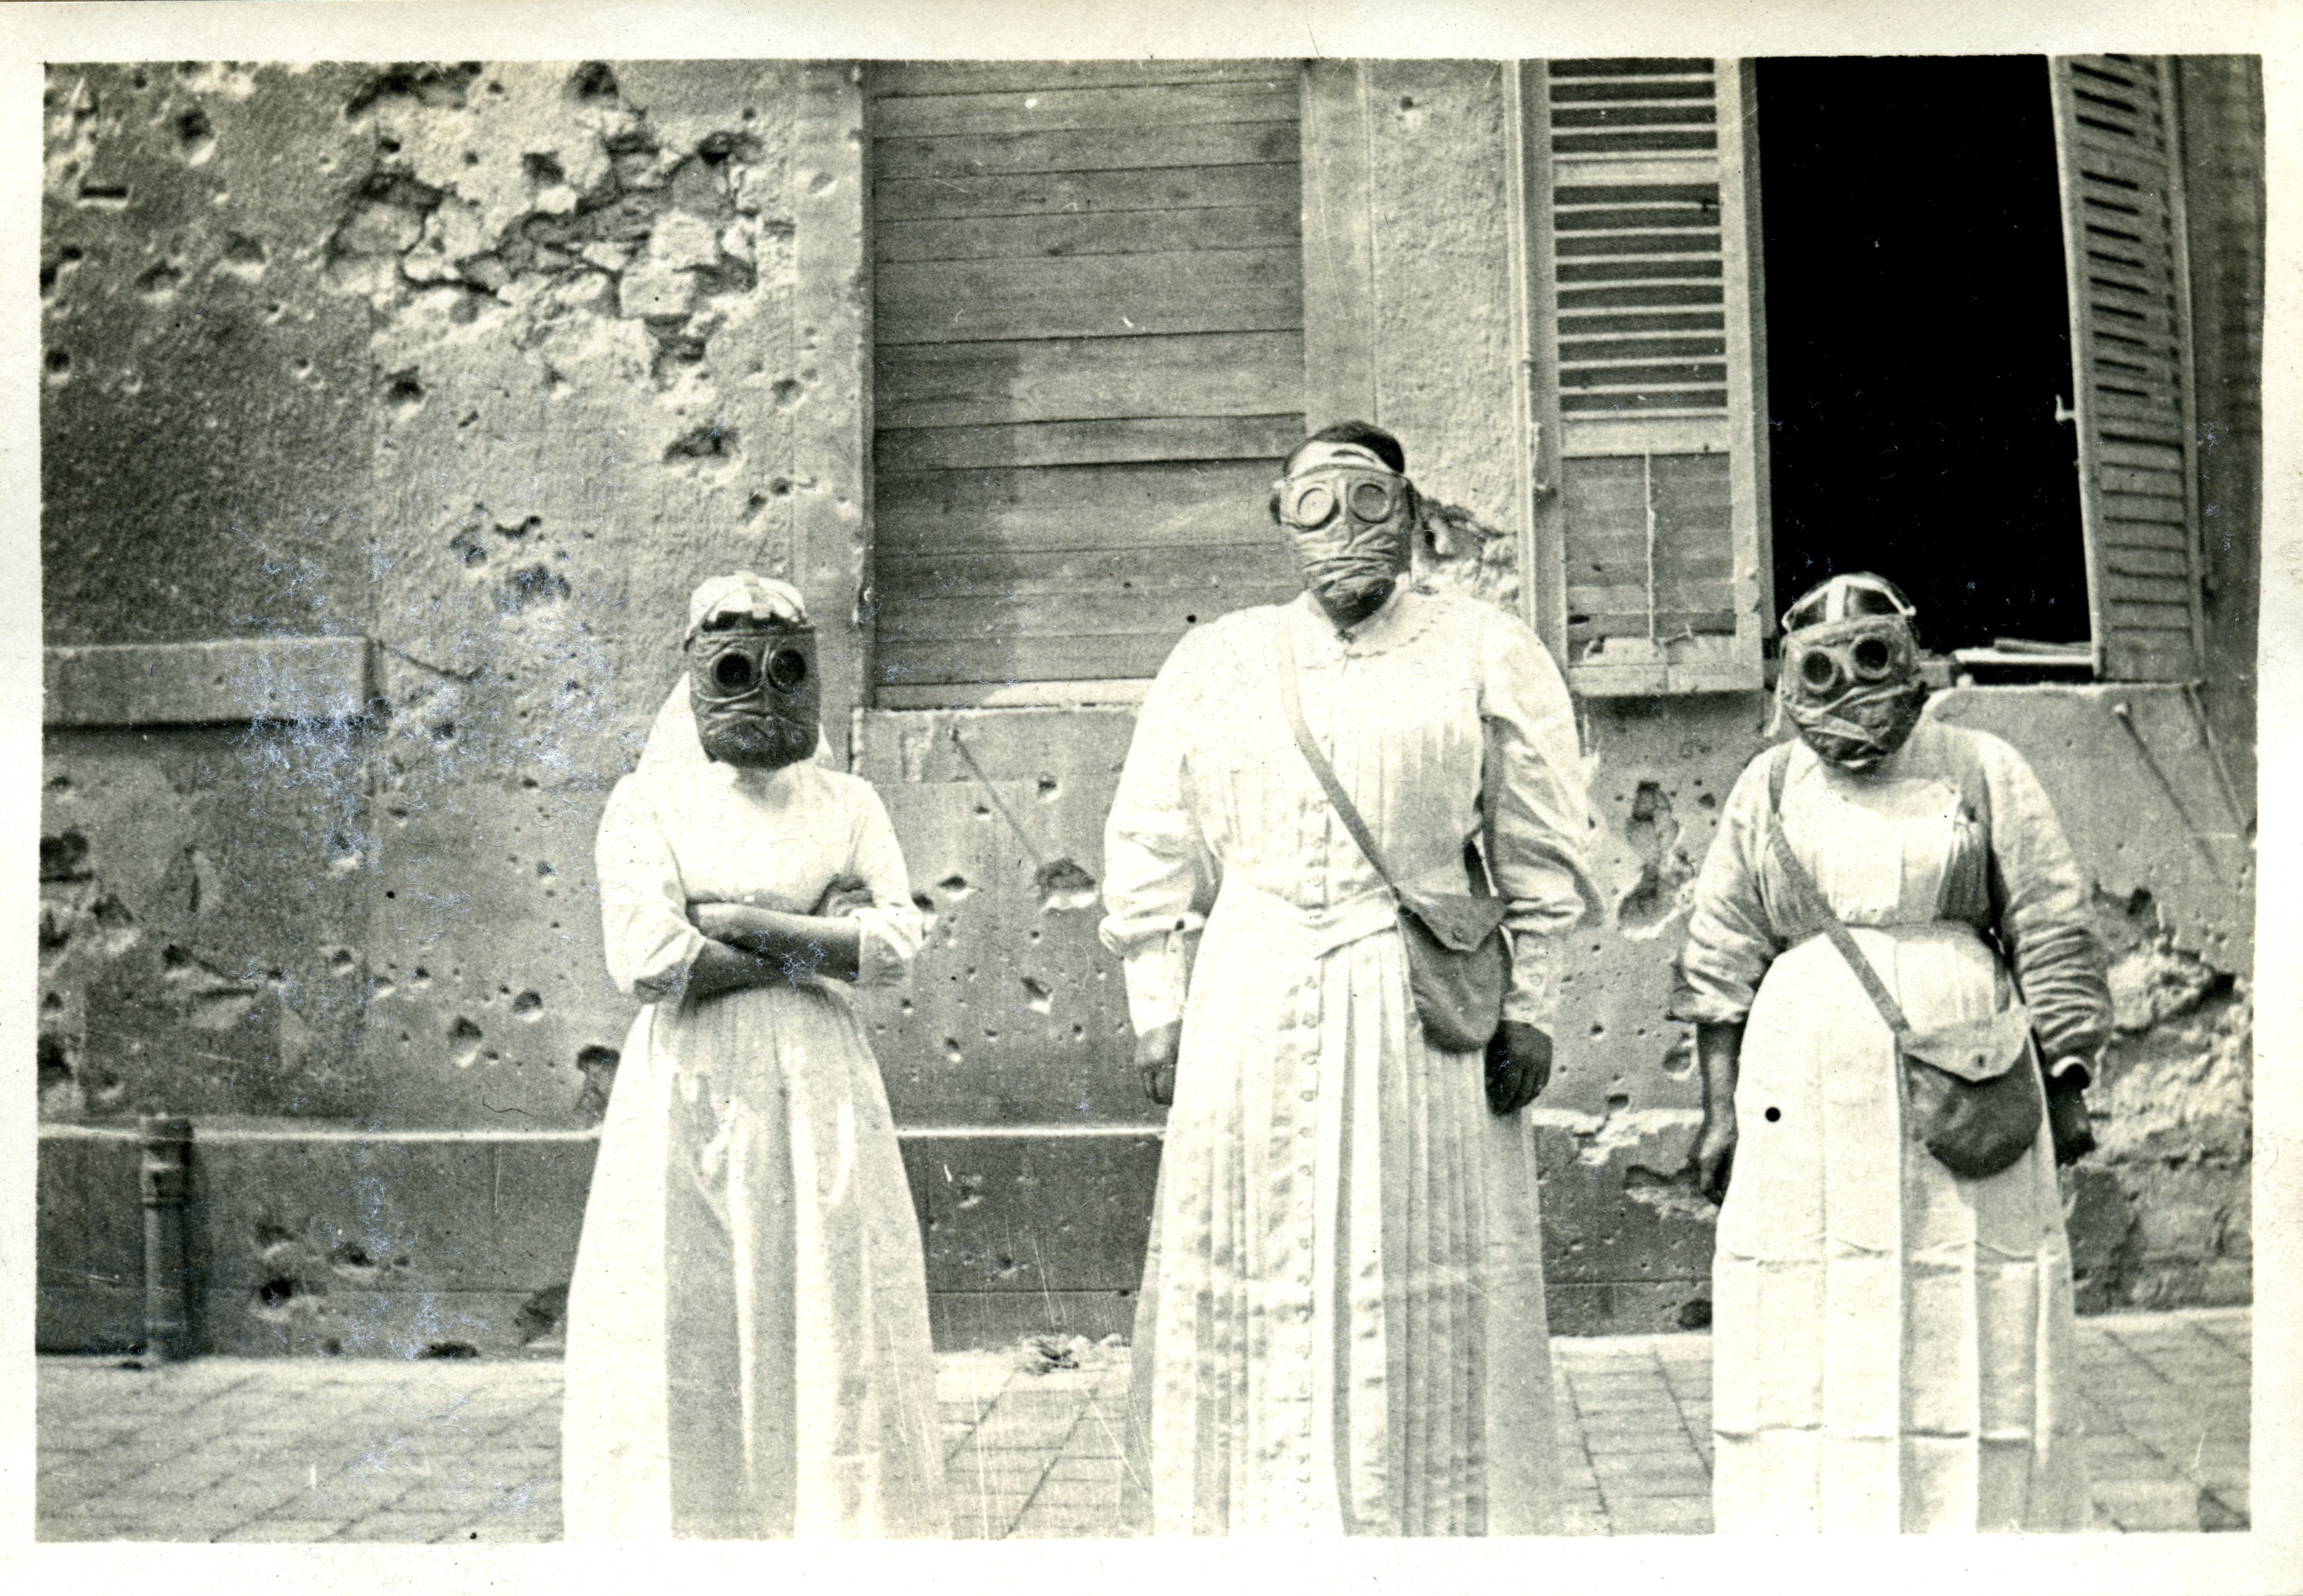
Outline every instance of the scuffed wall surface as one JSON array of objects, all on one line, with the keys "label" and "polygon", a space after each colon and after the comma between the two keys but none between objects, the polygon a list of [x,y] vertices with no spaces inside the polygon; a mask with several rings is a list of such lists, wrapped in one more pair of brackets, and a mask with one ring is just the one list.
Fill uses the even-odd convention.
[{"label": "scuffed wall surface", "polygon": [[[366,321],[325,283],[331,222],[367,181],[367,139],[341,112],[368,69],[142,63],[48,70],[41,248],[43,601],[50,645],[285,634],[359,635],[369,627],[367,470],[375,449]],[[41,828],[38,1074],[42,1114],[57,1119],[152,1111],[350,1114],[365,1102],[352,1066],[361,1014],[363,924],[370,868],[367,734],[340,722],[193,731],[181,728],[53,733],[46,739]]]},{"label": "scuffed wall surface", "polygon": [[1740,771],[1769,741],[1770,701],[1759,694],[1719,694],[1666,700],[1603,699],[1582,705],[1589,801],[1598,828],[1592,856],[1612,894],[1607,924],[1578,934],[1564,971],[1555,1080],[1537,1106],[1555,1331],[1571,1333],[1700,1327],[1708,1323],[1712,1206],[1696,1193],[1687,1158],[1700,1116],[1701,1088],[1688,1029],[1663,1017],[1695,878],[1716,832],[1719,810]]},{"label": "scuffed wall surface", "polygon": [[[860,99],[846,70],[784,63],[420,68],[58,68],[52,75],[43,259],[45,571],[50,643],[332,632],[378,637],[379,710],[357,724],[58,731],[47,742],[43,816],[41,1089],[49,1118],[112,1120],[143,1108],[465,1131],[572,1130],[597,1120],[632,1006],[606,986],[589,858],[598,810],[675,679],[685,594],[698,575],[743,565],[801,583],[825,632],[828,730],[844,745],[869,633],[854,624],[867,555]],[[924,1224],[941,1336],[1012,1333],[1016,1303],[1079,1330],[1124,1329],[1156,1170],[1116,965],[1095,942],[1101,825],[1134,718],[1115,709],[863,715],[856,766],[882,786],[935,928],[912,991],[869,1010]],[[2121,1030],[2096,1097],[2105,1148],[2070,1184],[2084,1303],[2240,1300],[2247,1291],[2251,850],[2179,694],[2130,693],[2133,722],[2181,785],[2186,825],[2097,693],[1995,689],[1946,696],[1936,711],[2008,735],[2063,805],[2113,944]],[[1711,1217],[1683,1168],[1700,1096],[1684,1031],[1661,1019],[1690,890],[1734,776],[1767,743],[1767,701],[1746,693],[1582,705],[1597,859],[1612,881],[1607,921],[1575,939],[1558,1027],[1559,1071],[1538,1110],[1555,1330],[1700,1325],[1707,1313]],[[274,1349],[515,1347],[544,1333],[583,1189],[573,1155],[285,1153],[254,1138],[213,1171],[292,1195],[205,1221],[215,1344]],[[1515,605],[1503,225],[1495,172],[1412,157],[1414,140],[1495,140],[1500,79],[1478,63],[1382,65],[1378,419],[1401,431],[1429,505],[1416,580]],[[2253,516],[2251,370],[2213,372],[2202,364],[2207,499],[2217,509],[2208,703],[2251,811]],[[43,1145],[43,1344],[52,1344],[46,1284],[126,1270],[118,1151]],[[2192,226],[2226,257],[2198,285],[2225,354],[2252,334],[2246,206],[2195,202]],[[2252,115],[2226,71],[2221,102],[2185,86],[2197,117]],[[134,1315],[133,1297],[83,1306],[82,1326]]]},{"label": "scuffed wall surface", "polygon": [[[51,643],[347,631],[381,643],[375,712],[355,726],[52,734],[45,834],[55,854],[44,937],[44,1090],[57,1114],[156,1109],[346,1116],[379,1125],[553,1126],[595,1121],[631,1006],[607,985],[589,858],[598,811],[677,676],[687,591],[704,574],[745,567],[803,582],[842,653],[865,554],[855,279],[797,287],[797,214],[843,236],[810,241],[819,260],[861,256],[854,143],[822,124],[856,94],[847,71],[782,63],[57,69],[51,72],[43,273],[46,596]],[[91,1012],[121,1034],[84,1083]],[[795,158],[794,139],[812,107],[819,158]],[[189,909],[193,857],[220,882]],[[826,695],[835,732],[854,693],[844,682]],[[842,416],[857,439],[838,461]]]},{"label": "scuffed wall surface", "polygon": [[41,1116],[58,1120],[153,1111],[331,1116],[361,1113],[373,1096],[354,1069],[362,1012],[361,947],[367,898],[361,735],[342,725],[182,732],[150,739],[132,730],[51,737],[45,766],[40,873],[38,1063]]},{"label": "scuffed wall surface", "polygon": [[[544,1332],[571,1250],[589,1148],[517,1170],[452,1133],[585,1127],[600,1118],[632,1005],[606,983],[589,857],[599,810],[676,678],[687,591],[701,575],[743,566],[800,581],[832,636],[826,715],[840,743],[860,662],[846,639],[865,558],[857,97],[848,70],[781,63],[61,69],[51,75],[43,272],[46,596],[50,643],[341,633],[377,638],[377,701],[359,722],[56,731],[47,739],[43,823],[41,1092],[49,1119],[114,1121],[141,1109],[195,1113],[206,1134],[262,1115],[285,1138],[200,1163],[210,1196],[268,1206],[202,1215],[207,1345],[235,1349],[406,1350],[441,1338],[500,1350]],[[43,1141],[43,1281],[73,1286],[43,1310],[43,1344],[118,1333],[101,1219],[135,1197],[112,1164]],[[397,1155],[303,1140],[309,1122],[449,1130],[437,1155]],[[798,254],[846,265],[797,286]],[[533,1189],[537,1205],[503,1203],[506,1178]]]},{"label": "scuffed wall surface", "polygon": [[369,612],[363,545],[369,530],[367,475],[375,441],[365,323],[326,287],[331,224],[368,179],[368,136],[341,112],[368,68],[230,66],[189,63],[51,66],[47,71],[40,276],[43,614],[49,644],[277,633],[361,633]]},{"label": "scuffed wall surface", "polygon": [[1376,414],[1369,417],[1407,441],[1410,475],[1431,491],[1493,526],[1514,525],[1514,395],[1519,376],[1512,346],[1503,69],[1497,62],[1381,61],[1366,63],[1373,273]]},{"label": "scuffed wall surface", "polygon": [[791,426],[815,378],[795,338],[791,151],[797,66],[777,63],[623,64],[510,63],[378,73],[350,109],[374,127],[375,169],[334,235],[333,281],[367,307],[383,428],[374,477],[379,516],[372,564],[386,716],[376,754],[378,839],[391,895],[376,896],[365,942],[376,994],[363,1048],[366,1072],[434,1123],[568,1123],[631,1012],[603,973],[591,859],[593,831],[608,787],[634,762],[659,703],[678,677],[687,592],[702,575],[741,567],[791,577],[796,496]]},{"label": "scuffed wall surface", "polygon": [[2242,794],[2256,791],[2256,663],[2261,581],[2261,385],[2265,273],[2265,118],[2260,58],[2249,56],[2182,57],[2181,70],[2201,512],[2204,526],[2208,668],[2202,695]]},{"label": "scuffed wall surface", "polygon": [[[2096,926],[2109,953],[2116,1030],[2091,1097],[2100,1149],[2065,1177],[2079,1300],[2083,1308],[2248,1302],[2251,1296],[2251,1093],[2255,874],[2249,825],[2226,802],[2197,711],[2177,687],[1982,688],[1943,694],[1929,712],[2004,737],[2024,753],[2041,779],[2094,889]],[[2172,794],[2150,769],[2155,760],[2174,786]]]}]

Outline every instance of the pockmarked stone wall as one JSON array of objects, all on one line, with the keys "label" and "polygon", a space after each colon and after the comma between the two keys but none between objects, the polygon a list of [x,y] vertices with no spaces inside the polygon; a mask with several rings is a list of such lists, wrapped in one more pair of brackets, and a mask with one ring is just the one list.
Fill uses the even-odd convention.
[{"label": "pockmarked stone wall", "polygon": [[[686,593],[702,575],[745,567],[798,583],[823,623],[826,727],[840,756],[863,665],[854,621],[866,559],[860,99],[852,66],[772,63],[247,66],[140,63],[50,68],[42,243],[44,593],[51,659],[41,854],[39,1091],[47,1121],[118,1126],[140,1111],[192,1113],[211,1143],[203,1180],[262,1164],[264,1180],[195,1216],[216,1347],[350,1348],[524,1339],[567,1270],[591,1147],[577,1136],[602,1116],[633,1006],[605,978],[590,855],[599,811],[678,676]],[[43,1283],[87,1290],[138,1265],[102,1253],[97,1210],[134,1212],[133,1155],[99,1139],[44,1154]],[[527,1189],[559,1194],[540,1219],[501,1190],[510,1168]],[[67,1340],[96,1335],[78,1309],[55,1321]],[[385,1137],[367,1155],[338,1143],[346,1131]],[[457,1138],[539,1137],[495,1149]]]},{"label": "pockmarked stone wall", "polygon": [[[1102,820],[1133,723],[1126,707],[856,714],[869,649],[869,286],[861,94],[851,67],[779,62],[448,66],[114,64],[49,70],[42,242],[43,589],[52,685],[41,832],[42,1344],[132,1340],[138,1315],[133,1143],[111,1134],[141,1111],[195,1115],[211,1199],[192,1217],[207,1345],[242,1350],[509,1349],[550,1334],[630,1004],[605,980],[590,858],[599,810],[677,679],[685,595],[699,575],[745,566],[800,584],[817,618],[833,754],[881,785],[934,927],[910,992],[866,1001],[924,1225],[941,1339],[999,1339],[1022,1325],[1125,1330],[1157,1172],[1159,1117],[1133,1077],[1121,974],[1095,938]],[[2209,678],[2198,688],[1981,689],[1944,693],[1932,712],[1998,732],[2031,759],[2074,836],[2112,954],[2119,1031],[2096,1094],[2104,1151],[2066,1180],[2084,1304],[2243,1301],[2248,1289],[2255,587],[2259,550],[2260,106],[2247,62],[2185,64],[2208,566]],[[1712,1217],[1685,1167],[1700,1099],[1687,1031],[1662,1017],[1693,882],[1735,774],[1774,737],[1764,695],[1587,701],[1578,708],[1607,911],[1566,960],[1556,1079],[1538,1107],[1554,1328],[1567,1332],[1705,1323]],[[1376,71],[1381,298],[1369,382],[1430,500],[1416,580],[1515,608],[1508,298],[1497,172],[1448,152],[1500,141],[1502,79],[1489,63],[1388,63]]]}]

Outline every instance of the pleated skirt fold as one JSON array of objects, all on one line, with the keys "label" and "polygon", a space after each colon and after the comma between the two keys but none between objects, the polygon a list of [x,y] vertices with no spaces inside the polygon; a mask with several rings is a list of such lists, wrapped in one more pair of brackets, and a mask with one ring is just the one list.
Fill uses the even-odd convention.
[{"label": "pleated skirt fold", "polygon": [[1263,899],[1229,891],[1211,919],[1196,962],[1135,1346],[1135,1459],[1159,1533],[1329,1533],[1425,1535],[1539,1533],[1556,1526],[1558,1491],[1532,1132],[1524,1113],[1499,1120],[1485,1108],[1481,1058],[1427,1048],[1409,998],[1398,933],[1388,926],[1334,947]]}]

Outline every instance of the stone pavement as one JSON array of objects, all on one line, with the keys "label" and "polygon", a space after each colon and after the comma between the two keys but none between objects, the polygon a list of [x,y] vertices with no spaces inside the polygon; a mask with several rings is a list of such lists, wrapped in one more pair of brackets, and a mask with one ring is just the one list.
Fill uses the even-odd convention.
[{"label": "stone pavement", "polygon": [[[547,1541],[561,1533],[557,1457],[561,1372],[556,1361],[207,1360],[148,1371],[115,1359],[44,1358],[38,1368],[37,1534],[41,1541]],[[2248,1515],[2251,1312],[2236,1308],[2101,1317],[2079,1321],[2089,1466],[2104,1527],[2128,1531],[2246,1528]],[[939,1358],[957,1533],[971,1537],[1113,1535],[1123,1533],[1120,1423],[1127,1372],[1125,1348],[1076,1340]],[[1709,1530],[1709,1337],[1694,1334],[1556,1340],[1554,1348],[1567,1481],[1566,1530],[1580,1534],[1697,1533]]]}]

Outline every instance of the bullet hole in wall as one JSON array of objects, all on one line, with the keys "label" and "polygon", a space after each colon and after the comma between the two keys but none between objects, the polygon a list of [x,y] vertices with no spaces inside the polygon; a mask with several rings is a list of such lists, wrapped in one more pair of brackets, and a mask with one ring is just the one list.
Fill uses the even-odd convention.
[{"label": "bullet hole in wall", "polygon": [[1042,911],[1079,911],[1096,905],[1098,884],[1095,878],[1067,855],[1042,867],[1035,874],[1035,884],[1041,895]]},{"label": "bullet hole in wall", "polygon": [[86,836],[76,828],[67,828],[58,834],[41,836],[39,854],[39,879],[45,882],[80,881],[89,879],[92,874],[89,862],[89,844]]},{"label": "bullet hole in wall", "polygon": [[620,97],[620,86],[614,73],[604,62],[593,61],[582,63],[570,77],[568,87],[569,95],[579,104],[599,106],[616,102]]}]

